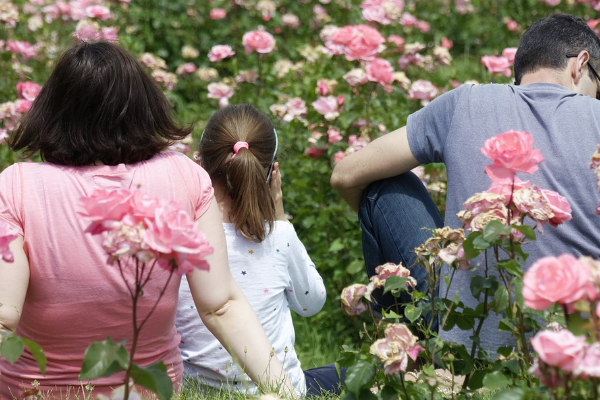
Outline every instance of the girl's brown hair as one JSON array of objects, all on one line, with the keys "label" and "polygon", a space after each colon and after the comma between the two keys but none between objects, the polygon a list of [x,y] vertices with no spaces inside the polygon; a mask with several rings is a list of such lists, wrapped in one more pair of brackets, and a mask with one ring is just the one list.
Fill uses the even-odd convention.
[{"label": "girl's brown hair", "polygon": [[[272,229],[275,216],[275,206],[267,176],[274,159],[276,148],[276,134],[270,120],[252,106],[244,104],[227,107],[216,112],[208,121],[200,143],[201,162],[213,181],[223,184],[232,200],[230,218],[235,222],[235,227],[244,237],[260,243]],[[248,148],[241,148],[234,158],[234,146],[238,141],[247,142]],[[268,231],[265,226],[266,222],[268,226]]]}]

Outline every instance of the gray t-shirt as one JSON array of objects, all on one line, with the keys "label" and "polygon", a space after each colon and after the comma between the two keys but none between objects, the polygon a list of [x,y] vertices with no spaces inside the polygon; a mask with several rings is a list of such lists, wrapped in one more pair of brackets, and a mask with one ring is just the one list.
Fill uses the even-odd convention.
[{"label": "gray t-shirt", "polygon": [[[492,84],[463,86],[444,94],[408,118],[407,125],[409,145],[414,156],[422,163],[444,162],[448,173],[448,187],[445,224],[455,228],[462,226],[456,215],[469,197],[490,187],[491,181],[484,171],[485,166],[492,163],[480,150],[486,139],[509,130],[528,131],[534,138],[533,148],[540,148],[545,159],[534,174],[518,174],[519,178],[545,189],[553,190],[566,197],[572,208],[572,220],[554,228],[548,225],[543,235],[538,233],[536,241],[523,248],[530,254],[527,265],[544,256],[568,253],[578,256],[583,255],[600,258],[600,216],[594,215],[599,198],[595,175],[589,167],[591,157],[600,141],[600,101],[575,93],[563,86],[547,83],[536,83],[523,86]],[[492,312],[480,335],[482,348],[494,352],[498,347],[515,344],[509,333],[497,331],[499,318]],[[468,307],[474,307],[479,303],[471,295],[470,288],[471,276],[483,274],[483,266],[474,271],[456,273],[448,297],[453,299],[455,290],[460,293],[460,299]],[[445,340],[466,344],[470,350],[470,332],[456,329],[441,334]],[[442,279],[440,294],[444,296],[447,288]],[[530,219],[525,222],[534,225]]]}]

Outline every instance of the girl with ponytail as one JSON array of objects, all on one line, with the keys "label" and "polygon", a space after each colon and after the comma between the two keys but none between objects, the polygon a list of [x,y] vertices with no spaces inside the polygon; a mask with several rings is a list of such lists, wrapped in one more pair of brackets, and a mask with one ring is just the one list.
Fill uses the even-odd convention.
[{"label": "girl with ponytail", "polygon": [[[277,134],[270,120],[250,105],[235,105],[218,110],[208,121],[200,142],[200,162],[212,180],[216,199],[224,222],[230,270],[258,317],[273,347],[273,351],[264,357],[278,357],[290,380],[299,394],[318,394],[323,390],[340,393],[339,381],[333,364],[303,372],[294,348],[295,337],[290,308],[299,314],[308,317],[320,311],[326,299],[323,281],[284,213],[279,168],[276,158],[278,143]],[[180,346],[186,377],[196,379],[200,384],[255,394],[256,387],[238,365],[244,366],[244,360],[234,360],[202,323],[198,317],[186,283],[182,281],[176,324],[182,340]]]}]

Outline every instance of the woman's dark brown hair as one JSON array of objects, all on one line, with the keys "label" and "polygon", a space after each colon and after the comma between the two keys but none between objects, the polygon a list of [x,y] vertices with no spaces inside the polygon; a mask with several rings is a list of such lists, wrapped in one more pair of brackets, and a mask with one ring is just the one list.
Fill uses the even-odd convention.
[{"label": "woman's dark brown hair", "polygon": [[[275,207],[267,177],[268,172],[273,161],[276,148],[276,134],[270,120],[250,105],[237,105],[227,107],[216,112],[208,121],[200,143],[200,153],[202,164],[214,182],[218,182],[226,187],[232,202],[230,218],[234,221],[236,229],[246,238],[260,243],[272,229],[275,216]],[[248,148],[241,148],[234,158],[234,145],[239,141],[248,142]],[[264,226],[268,223],[268,230]]]},{"label": "woman's dark brown hair", "polygon": [[43,160],[60,165],[82,166],[95,164],[99,161],[106,165],[131,164],[149,159],[177,140],[181,140],[191,132],[191,127],[181,127],[175,123],[170,104],[161,90],[132,55],[117,45],[105,42],[77,44],[64,52],[41,91],[7,142],[13,150],[24,150],[25,156],[30,156],[38,151]]}]

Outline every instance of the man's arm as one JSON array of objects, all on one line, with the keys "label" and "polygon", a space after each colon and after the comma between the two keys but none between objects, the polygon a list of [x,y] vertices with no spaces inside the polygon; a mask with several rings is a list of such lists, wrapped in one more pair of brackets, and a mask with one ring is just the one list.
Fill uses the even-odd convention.
[{"label": "man's arm", "polygon": [[337,189],[353,210],[358,211],[361,197],[363,190],[371,183],[378,180],[402,174],[421,164],[413,155],[409,146],[406,127],[402,127],[375,140],[364,148],[342,159],[336,166],[331,177],[331,185]]}]

